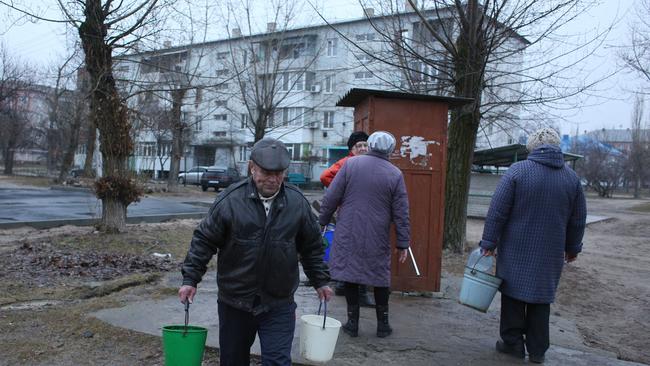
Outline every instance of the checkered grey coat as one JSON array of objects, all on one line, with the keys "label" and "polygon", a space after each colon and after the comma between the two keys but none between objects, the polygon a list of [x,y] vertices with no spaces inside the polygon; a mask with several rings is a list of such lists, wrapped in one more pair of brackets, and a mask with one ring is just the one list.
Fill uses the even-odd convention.
[{"label": "checkered grey coat", "polygon": [[497,249],[497,276],[503,279],[500,291],[504,294],[524,302],[545,304],[553,302],[563,266],[565,252],[576,254],[581,251],[586,219],[586,206],[584,194],[577,174],[564,164],[562,153],[558,146],[542,145],[529,154],[527,160],[513,164],[500,181],[490,205],[480,246],[485,249]]}]

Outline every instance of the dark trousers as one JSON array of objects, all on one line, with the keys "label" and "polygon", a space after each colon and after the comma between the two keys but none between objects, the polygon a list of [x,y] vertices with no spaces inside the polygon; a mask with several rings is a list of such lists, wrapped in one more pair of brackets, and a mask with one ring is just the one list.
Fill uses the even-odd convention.
[{"label": "dark trousers", "polygon": [[549,347],[549,326],[550,304],[532,304],[521,301],[502,294],[501,301],[500,335],[505,344],[512,345],[519,344],[525,342],[528,353],[537,356],[543,356]]},{"label": "dark trousers", "polygon": [[[359,305],[359,284],[347,282],[344,282],[345,289],[345,293],[346,301],[348,305]],[[388,287],[374,287],[374,293],[375,301],[376,305],[381,306],[388,305],[389,296],[390,292]]]},{"label": "dark trousers", "polygon": [[250,348],[254,342],[256,333],[259,335],[262,357],[262,365],[266,366],[277,365],[291,365],[291,350],[295,327],[295,316],[296,304],[293,303],[278,307],[255,316],[250,312],[243,311],[220,302],[218,303],[219,325],[220,366],[238,366],[250,364]]}]

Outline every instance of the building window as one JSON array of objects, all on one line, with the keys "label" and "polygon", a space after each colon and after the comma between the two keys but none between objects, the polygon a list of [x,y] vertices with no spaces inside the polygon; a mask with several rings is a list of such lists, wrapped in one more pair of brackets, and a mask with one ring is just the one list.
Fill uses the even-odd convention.
[{"label": "building window", "polygon": [[194,123],[192,127],[193,131],[198,132],[202,130],[202,119],[196,117]]},{"label": "building window", "polygon": [[365,53],[360,53],[362,54],[356,54],[355,56],[358,61],[362,64],[367,64],[373,61],[373,58],[369,55]]},{"label": "building window", "polygon": [[303,144],[298,143],[294,143],[292,144],[285,144],[286,147],[289,152],[292,161],[297,161],[301,159],[301,145]]},{"label": "building window", "polygon": [[334,111],[325,111],[323,115],[324,115],[323,124],[323,129],[332,129],[334,126]]},{"label": "building window", "polygon": [[215,87],[216,90],[221,90],[219,91],[227,90],[229,86],[228,83],[220,83],[222,84],[217,84]]},{"label": "building window", "polygon": [[139,154],[137,155],[144,156],[155,156],[156,148],[156,146],[154,142],[144,142],[139,144]]},{"label": "building window", "polygon": [[329,75],[331,76],[326,76],[324,82],[324,92],[327,93],[332,93],[333,91],[333,76]]},{"label": "building window", "polygon": [[355,79],[369,79],[373,77],[372,72],[368,71],[363,71],[359,72],[355,72],[354,75]]},{"label": "building window", "polygon": [[249,115],[245,113],[242,113],[240,116],[240,128],[243,129],[247,128],[249,125]]},{"label": "building window", "polygon": [[332,38],[327,40],[327,50],[326,52],[327,56],[336,56],[337,52],[337,40],[336,38]]},{"label": "building window", "polygon": [[215,137],[225,137],[227,136],[227,132],[225,131],[214,131],[213,133]]},{"label": "building window", "polygon": [[365,33],[363,34],[359,34],[355,35],[355,40],[358,41],[371,41],[375,39],[375,34],[373,33]]},{"label": "building window", "polygon": [[226,107],[227,105],[227,100],[215,100],[215,106],[218,107]]},{"label": "building window", "polygon": [[159,144],[158,145],[158,149],[157,156],[169,156],[171,151],[171,143],[169,142],[163,142]]},{"label": "building window", "polygon": [[322,149],[321,152],[321,162],[322,162],[321,166],[328,166],[329,154],[329,149]]},{"label": "building window", "polygon": [[305,79],[303,75],[304,74],[299,74],[297,75],[296,76],[295,83],[293,86],[292,90],[297,91],[301,91],[305,89]]},{"label": "building window", "polygon": [[290,89],[291,82],[290,77],[290,73],[283,73],[281,74],[280,75],[280,79],[281,91],[288,92]]},{"label": "building window", "polygon": [[248,146],[239,146],[239,161],[245,161],[249,160],[250,156],[250,152]]},{"label": "building window", "polygon": [[202,94],[203,88],[199,87],[198,87],[195,92],[195,103],[197,104],[202,102]]},{"label": "building window", "polygon": [[215,71],[217,77],[224,77],[228,75],[229,74],[229,70],[227,69],[218,69],[220,70],[216,70],[216,73]]},{"label": "building window", "polygon": [[302,126],[305,120],[307,108],[299,107],[288,107],[284,108],[278,108],[278,116],[280,119],[278,126]]},{"label": "building window", "polygon": [[220,121],[227,121],[227,114],[218,114],[214,115],[215,120]]},{"label": "building window", "polygon": [[229,58],[230,54],[229,52],[218,52],[216,56],[216,59],[219,60],[227,60]]}]

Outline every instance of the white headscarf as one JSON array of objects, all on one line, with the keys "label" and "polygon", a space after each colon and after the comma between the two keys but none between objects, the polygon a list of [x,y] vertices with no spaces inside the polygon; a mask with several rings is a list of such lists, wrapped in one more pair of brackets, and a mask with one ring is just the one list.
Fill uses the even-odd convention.
[{"label": "white headscarf", "polygon": [[380,152],[378,153],[388,154],[392,153],[396,145],[396,141],[394,136],[390,133],[386,131],[376,131],[370,135],[367,141],[369,147],[371,151]]},{"label": "white headscarf", "polygon": [[539,129],[528,136],[527,143],[527,149],[530,153],[536,148],[542,145],[547,144],[552,145],[559,146],[561,141],[558,133],[553,129],[548,127],[544,127]]}]

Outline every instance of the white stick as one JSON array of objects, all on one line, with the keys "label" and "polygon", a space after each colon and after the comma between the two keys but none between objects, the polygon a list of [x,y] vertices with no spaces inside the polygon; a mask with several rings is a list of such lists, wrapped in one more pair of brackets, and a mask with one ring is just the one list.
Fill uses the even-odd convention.
[{"label": "white stick", "polygon": [[412,260],[413,265],[415,269],[416,275],[419,276],[420,276],[420,272],[418,267],[414,256],[412,250],[410,246],[408,247],[408,251]]}]

